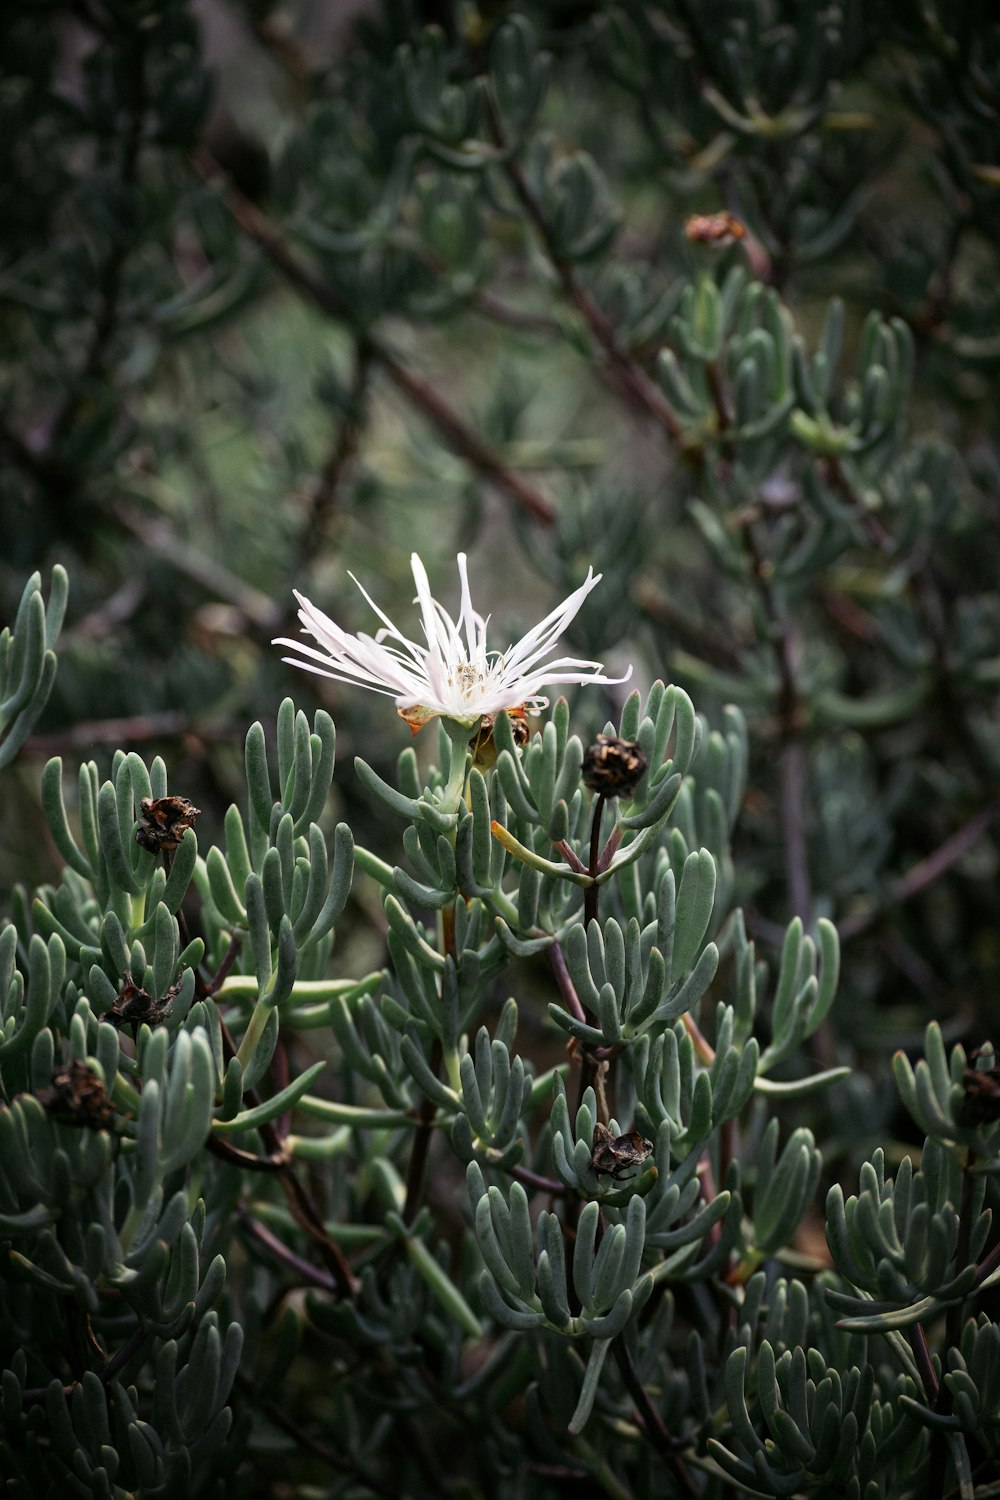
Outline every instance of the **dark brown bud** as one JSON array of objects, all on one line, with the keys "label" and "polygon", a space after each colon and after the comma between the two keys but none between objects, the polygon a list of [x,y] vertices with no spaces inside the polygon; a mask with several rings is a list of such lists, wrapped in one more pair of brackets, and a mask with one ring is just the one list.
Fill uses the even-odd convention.
[{"label": "dark brown bud", "polygon": [[1000,1065],[986,1068],[971,1066],[964,1070],[962,1084],[964,1096],[958,1108],[958,1119],[960,1124],[971,1127],[1000,1121]]},{"label": "dark brown bud", "polygon": [[77,1125],[96,1130],[110,1128],[116,1114],[99,1074],[82,1061],[73,1059],[54,1073],[51,1086],[37,1090],[37,1098],[49,1115],[60,1122]]},{"label": "dark brown bud", "polygon": [[653,1143],[635,1128],[623,1135],[615,1137],[607,1126],[598,1121],[594,1130],[591,1166],[595,1174],[607,1174],[617,1180],[630,1169],[641,1167],[653,1150]]},{"label": "dark brown bud", "polygon": [[119,1028],[130,1026],[136,1029],[143,1023],[152,1027],[162,1023],[176,994],[176,985],[167,991],[160,1001],[155,1000],[150,994],[135,983],[130,972],[124,974],[125,984],[111,1007],[100,1018]]},{"label": "dark brown bud", "polygon": [[584,753],[581,778],[589,789],[606,797],[631,796],[647,766],[646,759],[636,742],[601,734]]},{"label": "dark brown bud", "polygon": [[713,214],[696,214],[686,219],[684,227],[685,235],[689,242],[717,246],[722,248],[746,237],[746,229],[742,222],[731,213],[723,211]]},{"label": "dark brown bud", "polygon": [[180,796],[169,796],[157,799],[144,798],[141,802],[141,813],[135,837],[137,842],[144,848],[153,853],[162,851],[171,852],[177,848],[186,829],[191,828],[200,812],[187,798]]}]

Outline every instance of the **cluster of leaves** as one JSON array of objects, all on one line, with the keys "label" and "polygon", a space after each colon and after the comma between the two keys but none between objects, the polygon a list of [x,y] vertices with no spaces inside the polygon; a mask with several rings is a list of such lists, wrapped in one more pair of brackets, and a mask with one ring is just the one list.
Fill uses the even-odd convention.
[{"label": "cluster of leaves", "polygon": [[[0,416],[0,521],[9,540],[0,591],[11,614],[25,572],[73,549],[82,614],[53,705],[75,721],[122,718],[139,741],[184,734],[185,771],[197,800],[220,775],[236,795],[239,763],[224,754],[210,770],[191,751],[237,737],[263,689],[278,702],[277,665],[260,647],[284,622],[293,584],[323,598],[357,554],[375,549],[393,593],[403,591],[402,559],[417,536],[491,547],[501,504],[510,512],[526,558],[505,557],[508,610],[544,576],[570,588],[596,553],[609,583],[576,634],[584,655],[603,650],[630,605],[629,655],[698,693],[707,709],[739,703],[751,729],[756,934],[776,937],[791,911],[829,917],[852,934],[846,1035],[862,1012],[916,1044],[920,1017],[896,1002],[900,968],[939,1010],[958,992],[978,1012],[995,978],[981,880],[996,870],[996,663],[1000,642],[993,573],[998,463],[988,385],[999,356],[995,249],[997,29],[985,6],[832,3],[811,11],[753,0],[695,6],[676,0],[564,9],[544,3],[476,8],[388,4],[329,44],[266,2],[225,18],[241,41],[218,75],[186,0],[72,6],[48,0],[4,11],[8,258],[0,291],[4,356],[20,370]],[[374,720],[354,707],[350,733],[366,743]],[[349,791],[351,816],[373,840],[362,801]],[[915,130],[928,173],[914,181]]]},{"label": "cluster of leaves", "polygon": [[[397,1493],[424,1493],[430,1452],[457,1417],[466,1436],[454,1463],[477,1494],[547,1493],[552,1468],[613,1494],[650,1494],[668,1478],[679,1493],[899,1497],[972,1489],[996,1447],[1000,1344],[978,1300],[1000,1281],[1000,1252],[985,1199],[1000,1149],[1000,1074],[991,1048],[971,1060],[928,1028],[926,1063],[896,1058],[900,1094],[927,1142],[890,1177],[881,1147],[862,1165],[857,1196],[830,1188],[826,1224],[831,1268],[795,1248],[824,1170],[812,1130],[782,1126],[782,1103],[824,1093],[848,1070],[804,1071],[802,1045],[824,1023],[837,994],[840,949],[833,924],[790,922],[775,970],[757,958],[726,871],[748,763],[744,724],[732,709],[723,732],[708,730],[681,689],[657,684],[604,731],[636,748],[630,784],[595,790],[564,699],[523,749],[499,714],[489,749],[455,725],[439,735],[441,766],[421,779],[412,749],[400,755],[394,786],[359,758],[358,779],[401,828],[401,863],[391,866],[337,825],[331,858],[318,821],[336,764],[333,721],[280,706],[275,786],[259,723],[245,737],[246,811],[229,807],[224,844],[200,853],[194,806],[168,789],[165,763],[118,752],[108,781],[86,762],[69,810],[58,757],[42,773],[48,832],[65,863],[57,883],[13,893],[12,920],[0,930],[0,1323],[11,1351],[0,1396],[0,1452],[11,1495],[178,1496],[248,1485],[289,1437],[363,1494]],[[333,927],[346,908],[356,865],[381,888],[389,966],[360,978],[331,978]],[[494,1000],[524,963],[551,970],[550,1018],[570,1054],[544,1073],[518,1043],[519,1003]],[[9,651],[20,662],[41,596],[33,578]],[[314,1340],[323,1340],[324,1403],[291,1397],[315,1365]],[[237,1424],[231,1403],[237,1378],[245,1395]],[[459,1211],[440,1188],[454,1178]]]}]

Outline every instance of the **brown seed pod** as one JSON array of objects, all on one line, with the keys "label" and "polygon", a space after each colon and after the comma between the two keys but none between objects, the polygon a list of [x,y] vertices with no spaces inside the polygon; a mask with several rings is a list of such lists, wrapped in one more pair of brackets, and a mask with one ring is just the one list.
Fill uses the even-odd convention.
[{"label": "brown seed pod", "polygon": [[646,759],[636,742],[601,734],[584,753],[581,778],[589,789],[606,797],[628,796],[633,792],[647,766]]},{"label": "brown seed pod", "polygon": [[115,1111],[103,1082],[97,1072],[78,1059],[73,1059],[54,1072],[51,1086],[37,1089],[37,1098],[49,1115],[62,1123],[77,1125],[96,1130],[109,1128],[113,1124]]},{"label": "brown seed pod", "polygon": [[653,1150],[653,1143],[635,1128],[623,1135],[615,1137],[607,1126],[598,1121],[594,1129],[591,1165],[594,1173],[609,1175],[618,1181],[629,1169],[641,1167]]},{"label": "brown seed pod", "polygon": [[964,1070],[962,1082],[963,1096],[958,1109],[959,1124],[969,1126],[992,1123],[1000,1119],[1000,1065],[984,1069],[971,1066]]},{"label": "brown seed pod", "polygon": [[724,211],[713,214],[698,214],[690,216],[685,222],[684,229],[685,235],[689,242],[721,247],[725,247],[745,238],[747,231],[742,222],[729,212]]},{"label": "brown seed pod", "polygon": [[136,842],[149,851],[155,853],[162,851],[171,852],[177,848],[186,829],[191,828],[200,812],[187,798],[180,796],[169,796],[157,799],[143,798],[141,802],[139,825],[136,831]]},{"label": "brown seed pod", "polygon": [[126,971],[124,976],[125,984],[111,1007],[100,1018],[121,1029],[124,1025],[136,1028],[143,1023],[152,1027],[162,1023],[176,994],[177,986],[173,987],[158,1001],[135,983],[130,972]]}]

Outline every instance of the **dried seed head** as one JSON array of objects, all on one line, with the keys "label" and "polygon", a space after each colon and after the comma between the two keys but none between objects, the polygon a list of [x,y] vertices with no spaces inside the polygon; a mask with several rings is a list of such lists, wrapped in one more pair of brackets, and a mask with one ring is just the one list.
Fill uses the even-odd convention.
[{"label": "dried seed head", "polygon": [[187,798],[180,796],[169,796],[157,799],[143,798],[141,802],[141,813],[135,837],[137,842],[144,848],[154,853],[162,851],[169,852],[176,850],[186,829],[191,828],[200,812]]},{"label": "dried seed head", "polygon": [[136,1029],[140,1024],[147,1024],[152,1027],[162,1023],[176,993],[176,985],[166,992],[160,1001],[155,1000],[149,993],[135,983],[130,972],[126,971],[124,976],[125,982],[121,991],[112,1005],[100,1018],[119,1028],[129,1025]]},{"label": "dried seed head", "polygon": [[37,1090],[37,1098],[47,1112],[55,1119],[63,1123],[79,1125],[95,1130],[110,1128],[114,1120],[115,1112],[102,1080],[96,1071],[76,1058],[54,1072],[51,1086]]},{"label": "dried seed head", "polygon": [[685,222],[684,230],[688,242],[715,246],[723,248],[745,238],[747,232],[744,224],[731,213],[723,211],[715,214],[697,214],[689,217]]},{"label": "dried seed head", "polygon": [[594,1129],[591,1166],[595,1174],[607,1174],[618,1180],[628,1169],[640,1167],[654,1150],[652,1140],[642,1137],[637,1128],[615,1138],[608,1126],[598,1121]]},{"label": "dried seed head", "polygon": [[614,736],[600,734],[584,753],[581,778],[589,789],[606,797],[628,796],[633,792],[646,768],[647,762],[637,743]]},{"label": "dried seed head", "polygon": [[[964,1070],[962,1083],[963,1095],[958,1111],[959,1123],[965,1126],[974,1126],[993,1123],[1000,1119],[1000,1066],[980,1067],[973,1065]],[[971,1060],[975,1065],[975,1055]]]}]

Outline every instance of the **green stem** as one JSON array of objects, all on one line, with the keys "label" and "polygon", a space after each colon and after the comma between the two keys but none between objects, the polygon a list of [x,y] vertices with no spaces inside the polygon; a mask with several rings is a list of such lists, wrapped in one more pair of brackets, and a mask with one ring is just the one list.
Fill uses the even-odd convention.
[{"label": "green stem", "polygon": [[255,1051],[273,1010],[273,1004],[265,997],[260,997],[255,1005],[245,1032],[240,1042],[236,1055],[242,1067],[246,1069]]},{"label": "green stem", "polygon": [[467,772],[470,759],[469,742],[472,732],[468,726],[443,717],[441,723],[450,742],[451,756],[448,779],[442,797],[441,807],[444,812],[457,813],[464,803]]}]

